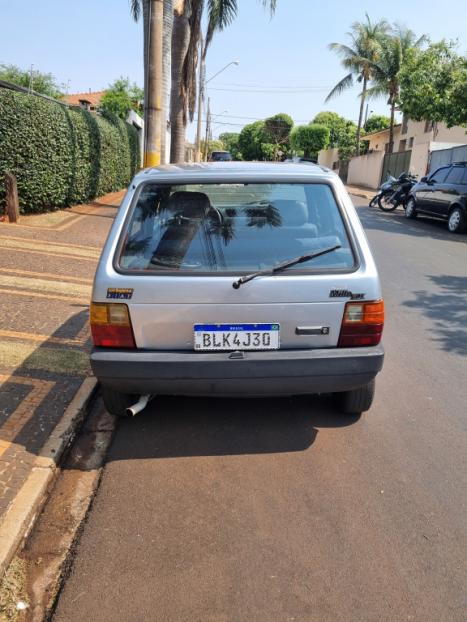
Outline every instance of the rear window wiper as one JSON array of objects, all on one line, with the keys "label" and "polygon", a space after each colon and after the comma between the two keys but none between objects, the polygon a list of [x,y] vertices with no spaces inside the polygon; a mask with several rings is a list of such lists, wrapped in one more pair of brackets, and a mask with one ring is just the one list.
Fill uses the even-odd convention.
[{"label": "rear window wiper", "polygon": [[305,254],[300,256],[280,263],[270,269],[257,271],[244,276],[233,282],[232,286],[235,289],[239,289],[241,285],[259,276],[263,276],[272,275],[286,269],[291,266],[305,262],[329,253],[342,247],[339,245],[334,245],[336,246],[329,247],[315,251],[316,252]]}]

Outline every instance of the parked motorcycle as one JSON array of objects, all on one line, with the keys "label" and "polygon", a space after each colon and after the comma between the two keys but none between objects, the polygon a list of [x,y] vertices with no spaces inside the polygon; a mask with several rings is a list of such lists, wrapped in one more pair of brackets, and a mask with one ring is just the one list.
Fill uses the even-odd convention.
[{"label": "parked motorcycle", "polygon": [[377,197],[378,205],[381,210],[387,212],[393,211],[400,205],[405,206],[408,200],[411,188],[417,183],[417,177],[408,173],[403,172],[397,179],[393,178],[391,179],[394,181],[388,182],[392,185]]},{"label": "parked motorcycle", "polygon": [[388,173],[387,180],[379,187],[378,192],[371,200],[368,207],[373,207],[377,205],[380,198],[385,194],[393,194],[393,186],[397,179]]}]

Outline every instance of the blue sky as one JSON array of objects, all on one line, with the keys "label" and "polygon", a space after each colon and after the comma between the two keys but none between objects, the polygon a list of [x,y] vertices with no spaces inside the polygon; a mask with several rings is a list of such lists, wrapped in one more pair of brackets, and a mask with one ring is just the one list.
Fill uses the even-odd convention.
[{"label": "blue sky", "polygon": [[[237,21],[223,32],[216,35],[208,55],[207,78],[230,61],[240,60],[239,66],[232,66],[210,83],[209,94],[213,113],[225,113],[215,118],[214,133],[239,130],[245,123],[280,112],[288,112],[297,123],[310,121],[320,110],[333,110],[350,119],[356,119],[358,114],[357,88],[325,105],[324,99],[328,91],[344,74],[337,57],[326,48],[330,41],[346,42],[346,33],[353,21],[363,19],[366,10],[373,21],[384,16],[392,22],[403,22],[418,34],[427,33],[434,41],[443,38],[458,39],[462,53],[467,49],[467,1],[451,0],[444,11],[441,3],[430,0],[393,0],[386,4],[344,0],[323,1],[315,0],[279,0],[276,15],[271,19],[258,0],[239,0],[239,15]],[[128,0],[81,0],[77,2],[58,0],[24,0],[20,2],[0,0],[0,21],[2,28],[0,43],[0,62],[29,67],[32,63],[38,69],[53,73],[61,84],[69,84],[70,92],[103,89],[118,76],[125,76],[142,85],[142,24],[135,24],[130,17]],[[377,113],[388,112],[384,100],[370,102],[370,109]],[[194,129],[190,126],[187,137],[193,138]]]}]

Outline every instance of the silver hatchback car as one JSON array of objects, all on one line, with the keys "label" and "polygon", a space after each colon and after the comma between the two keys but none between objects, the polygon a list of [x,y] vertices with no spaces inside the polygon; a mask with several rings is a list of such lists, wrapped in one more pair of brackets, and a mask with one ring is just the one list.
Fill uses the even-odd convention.
[{"label": "silver hatchback car", "polygon": [[134,178],[108,236],[95,277],[90,315],[94,348],[91,355],[92,370],[101,383],[106,409],[117,415],[139,412],[153,395],[256,396],[339,393],[342,411],[354,414],[370,409],[374,393],[374,380],[383,363],[384,354],[381,342],[384,320],[384,306],[376,267],[358,216],[340,179],[332,172],[314,164],[212,163],[155,168],[143,171]]}]

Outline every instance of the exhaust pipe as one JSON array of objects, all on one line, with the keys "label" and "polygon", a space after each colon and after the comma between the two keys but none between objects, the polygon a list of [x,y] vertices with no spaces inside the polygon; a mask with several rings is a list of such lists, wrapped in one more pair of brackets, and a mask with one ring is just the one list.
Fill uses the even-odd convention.
[{"label": "exhaust pipe", "polygon": [[126,414],[129,416],[134,416],[140,412],[145,408],[149,401],[153,396],[149,394],[141,395],[138,401],[130,407],[126,408]]}]

